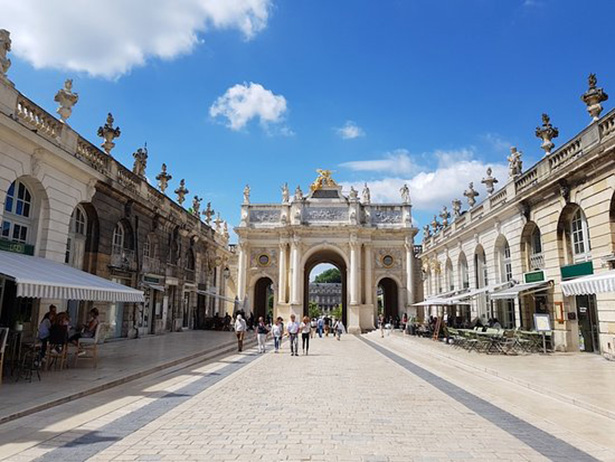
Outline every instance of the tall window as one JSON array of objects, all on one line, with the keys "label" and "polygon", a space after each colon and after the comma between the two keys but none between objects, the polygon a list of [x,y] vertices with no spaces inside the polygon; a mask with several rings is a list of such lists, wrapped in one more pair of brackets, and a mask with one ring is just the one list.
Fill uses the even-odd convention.
[{"label": "tall window", "polygon": [[503,247],[501,251],[501,282],[507,282],[512,280],[512,264],[511,253],[510,248],[508,242],[505,242]]},{"label": "tall window", "polygon": [[541,236],[540,229],[536,226],[533,231],[531,235],[530,250],[531,248],[531,255],[537,255],[542,253],[542,249]]},{"label": "tall window", "polygon": [[10,186],[7,193],[4,210],[5,210],[4,218],[2,222],[1,237],[18,242],[27,243],[30,237],[30,231],[32,227],[33,204],[33,198],[28,188],[20,181],[15,181]]},{"label": "tall window", "polygon": [[455,289],[454,284],[453,266],[450,260],[448,260],[446,264],[446,279],[447,291],[452,291]]},{"label": "tall window", "polygon": [[588,260],[590,248],[589,235],[586,219],[582,210],[579,207],[572,218],[570,225],[571,240],[574,263]]},{"label": "tall window", "polygon": [[112,250],[112,254],[120,254],[123,252],[125,241],[125,231],[124,227],[121,223],[117,223],[113,233]]},{"label": "tall window", "polygon": [[146,258],[152,258],[153,256],[153,251],[151,242],[151,238],[152,237],[148,236],[143,246],[143,256]]},{"label": "tall window", "polygon": [[84,210],[78,205],[73,212],[70,223],[65,256],[65,263],[78,268],[82,266],[85,249],[85,244],[87,229],[87,219]]},{"label": "tall window", "polygon": [[469,275],[467,261],[463,253],[460,258],[459,265],[460,282],[463,289],[469,289],[470,283],[469,279]]},{"label": "tall window", "polygon": [[474,256],[475,266],[475,277],[477,285],[477,288],[480,288],[488,286],[488,269],[486,263],[485,253],[482,247],[478,247]]}]

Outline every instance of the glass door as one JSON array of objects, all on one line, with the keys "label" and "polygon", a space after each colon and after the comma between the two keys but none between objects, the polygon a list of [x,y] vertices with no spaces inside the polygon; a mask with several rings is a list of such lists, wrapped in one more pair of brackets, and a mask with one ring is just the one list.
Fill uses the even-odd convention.
[{"label": "glass door", "polygon": [[599,338],[598,323],[596,307],[596,300],[595,295],[580,295],[576,297],[577,313],[578,317],[580,350],[582,351],[599,353],[600,349],[599,342]]}]

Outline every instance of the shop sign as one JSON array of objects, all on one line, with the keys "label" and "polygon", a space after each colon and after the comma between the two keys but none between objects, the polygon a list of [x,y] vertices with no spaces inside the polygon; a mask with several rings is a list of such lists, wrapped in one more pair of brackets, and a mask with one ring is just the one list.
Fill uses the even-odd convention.
[{"label": "shop sign", "polygon": [[157,277],[145,275],[143,277],[143,281],[147,283],[159,285],[163,285],[163,279]]},{"label": "shop sign", "polygon": [[565,266],[560,268],[561,272],[562,280],[573,279],[582,276],[590,275],[594,273],[592,261],[591,261]]},{"label": "shop sign", "polygon": [[0,239],[0,250],[21,254],[33,256],[34,254],[34,246],[22,243],[10,241],[5,239]]},{"label": "shop sign", "polygon": [[543,270],[538,270],[540,271],[529,272],[524,274],[524,281],[525,283],[529,283],[540,282],[545,281],[545,275]]}]

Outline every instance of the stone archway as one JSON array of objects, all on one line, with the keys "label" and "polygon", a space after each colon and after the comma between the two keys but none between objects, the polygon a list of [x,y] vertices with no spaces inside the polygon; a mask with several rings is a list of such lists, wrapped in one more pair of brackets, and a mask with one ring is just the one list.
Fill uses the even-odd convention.
[{"label": "stone archway", "polygon": [[379,281],[378,285],[382,290],[382,312],[386,320],[390,318],[394,318],[399,315],[399,290],[397,282],[389,277],[384,277]]},{"label": "stone archway", "polygon": [[303,316],[308,315],[309,309],[309,277],[313,268],[319,264],[324,263],[330,264],[338,268],[341,274],[342,288],[342,321],[347,327],[347,309],[348,301],[347,286],[348,274],[346,262],[342,255],[330,248],[317,250],[310,255],[305,262],[303,276]]},{"label": "stone archway", "polygon": [[273,281],[268,277],[260,277],[254,285],[254,307],[253,314],[256,321],[261,316],[266,319],[269,307],[269,302],[270,296],[273,296]]}]

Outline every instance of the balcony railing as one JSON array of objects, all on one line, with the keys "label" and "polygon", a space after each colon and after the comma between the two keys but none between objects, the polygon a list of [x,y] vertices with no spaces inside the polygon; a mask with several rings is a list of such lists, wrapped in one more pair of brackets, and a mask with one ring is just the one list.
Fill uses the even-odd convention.
[{"label": "balcony railing", "polygon": [[117,248],[113,248],[110,261],[110,266],[126,270],[136,270],[136,264],[135,253],[132,249]]},{"label": "balcony railing", "polygon": [[529,256],[530,264],[530,266],[532,270],[544,269],[544,255],[541,253],[536,253]]},{"label": "balcony railing", "polygon": [[146,256],[143,256],[143,262],[142,271],[146,273],[161,274],[161,263],[159,259]]}]

